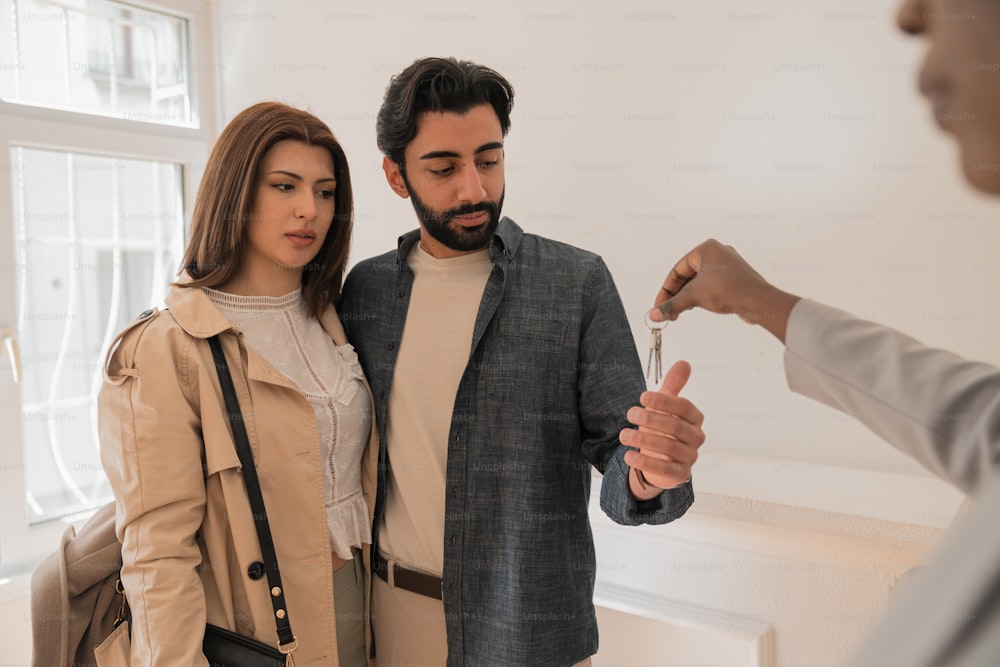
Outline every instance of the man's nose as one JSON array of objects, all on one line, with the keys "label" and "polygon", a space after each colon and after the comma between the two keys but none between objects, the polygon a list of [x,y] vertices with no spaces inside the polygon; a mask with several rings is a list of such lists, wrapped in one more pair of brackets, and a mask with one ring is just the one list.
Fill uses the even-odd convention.
[{"label": "man's nose", "polygon": [[458,194],[461,201],[476,204],[485,199],[487,193],[483,186],[480,172],[476,163],[473,162],[463,166],[460,175],[459,192]]}]

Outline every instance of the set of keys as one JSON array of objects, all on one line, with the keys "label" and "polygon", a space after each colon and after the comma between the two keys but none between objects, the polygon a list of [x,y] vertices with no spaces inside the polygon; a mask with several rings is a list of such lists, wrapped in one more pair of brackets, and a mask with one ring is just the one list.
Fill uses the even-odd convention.
[{"label": "set of keys", "polygon": [[649,317],[648,311],[644,316],[644,323],[651,331],[650,347],[647,364],[646,375],[647,381],[655,370],[655,385],[658,386],[662,377],[661,340],[661,333],[668,323],[668,319],[661,322],[653,322]]}]

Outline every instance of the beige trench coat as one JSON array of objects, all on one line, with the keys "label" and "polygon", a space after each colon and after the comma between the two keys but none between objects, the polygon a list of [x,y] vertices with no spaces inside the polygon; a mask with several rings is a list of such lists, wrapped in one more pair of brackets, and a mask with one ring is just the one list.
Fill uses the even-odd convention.
[{"label": "beige trench coat", "polygon": [[[278,641],[266,578],[251,579],[247,569],[262,556],[207,337],[220,333],[245,419],[279,563],[292,628],[299,644],[294,656],[297,666],[338,666],[330,541],[326,522],[323,474],[314,412],[295,385],[244,344],[242,334],[216,308],[200,288],[173,287],[167,298],[168,311],[148,310],[118,336],[105,363],[105,381],[99,396],[99,423],[102,461],[116,496],[116,531],[122,543],[122,578],[132,611],[132,665],[174,667],[205,666],[200,646],[206,621],[274,645]],[[362,464],[363,488],[371,519],[375,501],[377,434],[374,423]],[[332,307],[321,318],[322,325],[337,345],[348,342]],[[367,592],[370,553],[364,553]]]}]

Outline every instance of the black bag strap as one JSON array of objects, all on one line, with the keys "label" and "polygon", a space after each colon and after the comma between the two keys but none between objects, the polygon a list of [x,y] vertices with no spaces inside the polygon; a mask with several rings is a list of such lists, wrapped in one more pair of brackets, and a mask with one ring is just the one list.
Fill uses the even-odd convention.
[{"label": "black bag strap", "polygon": [[[238,454],[258,536],[274,612],[280,646],[283,653],[293,651],[296,640],[291,629],[274,546],[248,436],[227,361],[218,335],[208,338],[219,378]],[[282,648],[289,645],[293,646],[287,649]]]}]

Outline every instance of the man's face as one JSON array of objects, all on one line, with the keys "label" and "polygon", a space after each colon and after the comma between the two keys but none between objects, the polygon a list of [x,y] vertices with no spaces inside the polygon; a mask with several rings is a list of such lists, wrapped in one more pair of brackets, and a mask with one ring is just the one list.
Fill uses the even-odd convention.
[{"label": "man's face", "polygon": [[900,27],[907,32],[926,35],[929,45],[919,78],[920,91],[931,101],[935,118],[942,129],[955,137],[959,143],[964,173],[969,182],[979,189],[1000,193],[1000,3],[995,0],[905,0],[899,9],[898,20]]},{"label": "man's face", "polygon": [[489,104],[472,107],[465,115],[449,112],[425,112],[418,117],[416,135],[405,150],[405,174],[387,157],[382,163],[390,186],[402,197],[410,197],[421,225],[421,245],[428,253],[439,258],[460,256],[487,247],[498,223],[504,194],[503,136],[498,116]]}]

